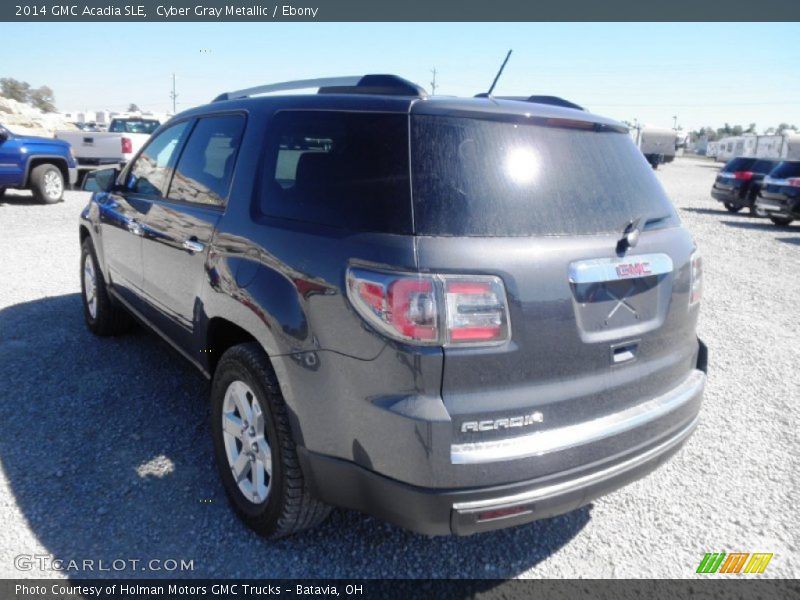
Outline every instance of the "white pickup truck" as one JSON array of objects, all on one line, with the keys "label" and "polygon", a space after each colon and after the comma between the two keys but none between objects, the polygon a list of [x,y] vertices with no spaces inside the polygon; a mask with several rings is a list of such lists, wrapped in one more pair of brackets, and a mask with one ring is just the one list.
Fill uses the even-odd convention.
[{"label": "white pickup truck", "polygon": [[75,156],[79,171],[78,180],[79,185],[87,172],[104,166],[124,164],[133,157],[146,142],[154,131],[159,127],[160,123],[157,119],[137,117],[120,117],[112,119],[107,132],[65,131],[55,131],[55,137],[69,143]]}]

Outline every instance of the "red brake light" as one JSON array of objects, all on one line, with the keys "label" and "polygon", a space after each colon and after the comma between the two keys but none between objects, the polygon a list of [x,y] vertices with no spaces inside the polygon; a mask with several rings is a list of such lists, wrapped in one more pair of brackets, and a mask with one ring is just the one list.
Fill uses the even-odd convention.
[{"label": "red brake light", "polygon": [[390,321],[397,331],[403,336],[414,340],[429,341],[438,339],[438,333],[435,298],[433,294],[433,282],[426,279],[418,279],[403,278],[393,281],[388,287],[388,304],[390,308]]},{"label": "red brake light", "polygon": [[800,187],[800,178],[790,178],[786,180],[788,184],[793,187]]},{"label": "red brake light", "polygon": [[734,172],[734,175],[735,179],[739,180],[743,180],[747,181],[752,179],[754,175],[754,173],[749,171],[737,171],[739,172]]},{"label": "red brake light", "polygon": [[121,139],[121,150],[123,154],[129,154],[133,151],[131,138],[123,137]]},{"label": "red brake light", "polygon": [[347,296],[360,315],[383,333],[392,338],[409,343],[446,345],[453,344],[492,344],[507,341],[510,337],[509,323],[505,290],[501,280],[497,277],[485,276],[416,275],[380,273],[358,268],[348,270]]}]

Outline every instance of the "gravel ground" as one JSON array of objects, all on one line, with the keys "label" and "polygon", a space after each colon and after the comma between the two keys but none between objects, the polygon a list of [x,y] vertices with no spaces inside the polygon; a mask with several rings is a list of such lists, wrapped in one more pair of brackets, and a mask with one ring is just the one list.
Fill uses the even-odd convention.
[{"label": "gravel ground", "polygon": [[[79,299],[77,217],[88,196],[80,192],[68,193],[64,204],[36,206],[26,194],[9,193],[0,207],[0,374],[0,577],[92,576],[88,571],[17,570],[15,556],[46,554],[63,560],[170,559],[193,561],[194,569],[184,575],[202,577],[691,577],[705,551],[774,552],[765,577],[798,577],[798,479],[800,391],[796,374],[800,328],[796,307],[800,277],[800,223],[780,229],[765,220],[727,213],[708,195],[717,167],[705,161],[680,159],[657,172],[704,254],[706,274],[700,333],[710,347],[710,373],[701,425],[684,449],[663,469],[574,513],[519,528],[466,538],[430,538],[414,535],[358,513],[338,510],[322,528],[276,543],[265,542],[241,525],[228,507],[214,469],[207,419],[207,383],[160,341],[141,330],[120,339],[96,340],[83,326]],[[100,575],[160,576],[129,565],[127,570]]]}]

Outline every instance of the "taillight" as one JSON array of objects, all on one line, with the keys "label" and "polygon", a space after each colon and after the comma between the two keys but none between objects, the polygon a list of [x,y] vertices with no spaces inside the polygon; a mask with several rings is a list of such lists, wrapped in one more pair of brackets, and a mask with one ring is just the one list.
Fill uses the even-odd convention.
[{"label": "taillight", "polygon": [[123,137],[121,139],[121,150],[123,154],[129,154],[133,151],[131,138]]},{"label": "taillight", "polygon": [[794,187],[800,187],[800,178],[788,178],[787,181],[788,185]]},{"label": "taillight", "polygon": [[699,253],[696,249],[691,256],[690,261],[690,300],[689,304],[693,305],[700,301],[702,294],[702,284],[703,272],[702,259]]},{"label": "taillight", "polygon": [[739,172],[734,172],[734,175],[735,179],[739,180],[743,180],[747,181],[752,179],[754,175],[754,173],[749,171],[737,171]]},{"label": "taillight", "polygon": [[353,267],[347,273],[347,292],[350,302],[365,319],[382,333],[394,339],[408,343],[432,345],[481,345],[502,343],[510,338],[508,310],[504,285],[498,277],[482,276],[386,273]]},{"label": "taillight", "polygon": [[446,324],[445,331],[448,343],[477,343],[502,341],[508,339],[508,322],[504,288],[501,280],[495,277],[487,278],[475,278],[467,277],[444,277],[444,293],[446,309]]}]

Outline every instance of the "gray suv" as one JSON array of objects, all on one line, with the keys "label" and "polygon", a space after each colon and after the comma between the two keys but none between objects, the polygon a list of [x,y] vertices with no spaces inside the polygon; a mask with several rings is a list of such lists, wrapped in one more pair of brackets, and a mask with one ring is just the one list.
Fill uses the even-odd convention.
[{"label": "gray suv", "polygon": [[[520,524],[570,511],[651,471],[678,450],[696,426],[706,375],[706,351],[695,335],[703,270],[695,245],[647,163],[620,124],[549,96],[526,99],[428,97],[419,86],[392,75],[367,76],[275,84],[222,95],[210,104],[184,112],[159,128],[136,158],[122,170],[96,171],[84,186],[96,191],[79,219],[84,314],[88,327],[98,335],[119,334],[134,317],[162,337],[211,380],[211,422],[219,475],[234,508],[252,529],[274,538],[321,523],[333,505],[355,509],[426,534],[467,534]],[[286,95],[291,89],[311,87],[319,93]]]}]

